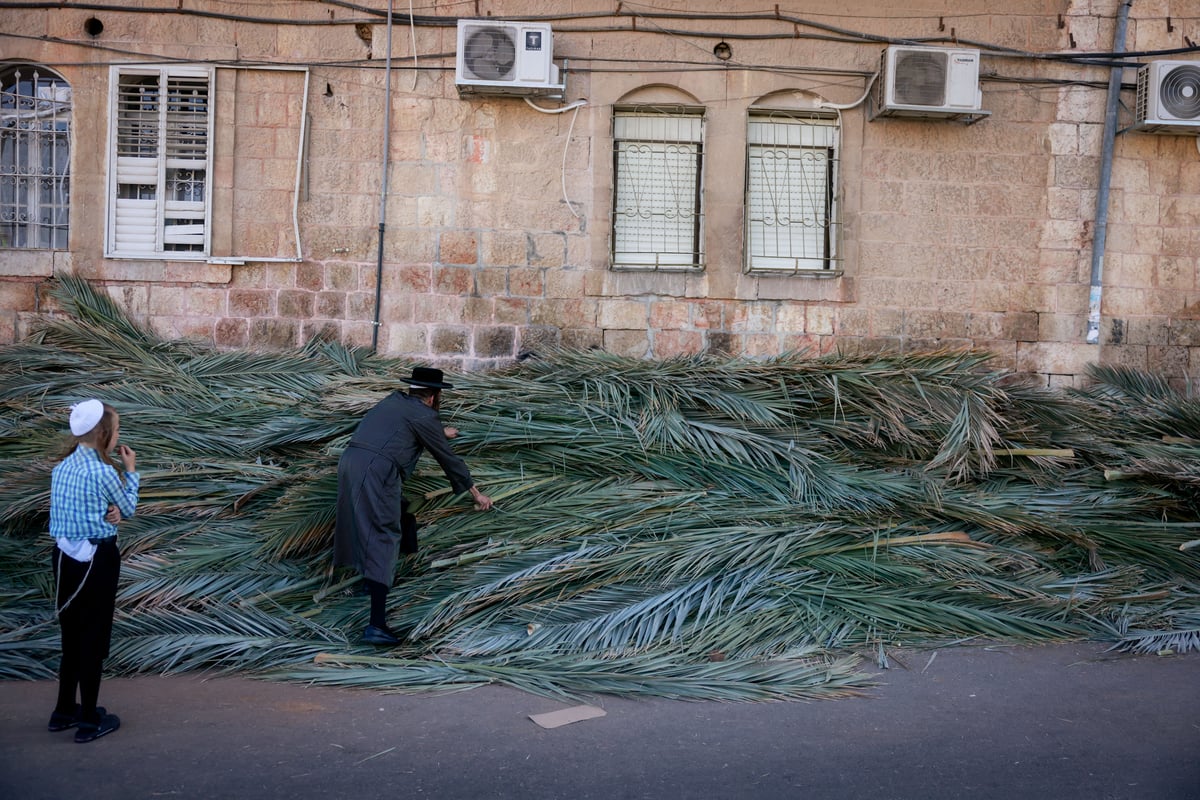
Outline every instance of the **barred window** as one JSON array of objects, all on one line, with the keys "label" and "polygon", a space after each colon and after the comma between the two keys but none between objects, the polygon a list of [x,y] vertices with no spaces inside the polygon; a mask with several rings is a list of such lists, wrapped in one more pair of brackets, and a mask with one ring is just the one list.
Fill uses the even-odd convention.
[{"label": "barred window", "polygon": [[70,132],[72,112],[72,89],[63,78],[43,67],[22,64],[0,67],[0,247],[36,249],[66,249],[68,245],[70,185]]},{"label": "barred window", "polygon": [[702,135],[703,115],[701,109],[645,107],[617,108],[614,117],[614,180],[612,262],[614,268],[681,270],[698,269],[702,266],[702,224],[701,181],[703,152]]},{"label": "barred window", "polygon": [[210,251],[210,225],[213,106],[210,96],[213,78],[211,69],[190,67],[132,68],[114,68],[111,129],[110,188],[106,255],[124,257],[204,258]]},{"label": "barred window", "polygon": [[790,273],[835,269],[838,257],[838,212],[836,200],[839,131],[837,117],[815,113],[751,111],[747,139],[746,231],[746,269],[751,272]]}]

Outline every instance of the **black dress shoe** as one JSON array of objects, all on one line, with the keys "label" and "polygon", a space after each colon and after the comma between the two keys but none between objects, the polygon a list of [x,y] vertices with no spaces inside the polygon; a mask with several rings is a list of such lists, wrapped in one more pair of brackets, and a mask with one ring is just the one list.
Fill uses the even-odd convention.
[{"label": "black dress shoe", "polygon": [[[73,728],[80,722],[81,706],[76,704],[74,711],[69,714],[64,714],[57,711],[52,712],[48,725],[49,732],[60,732]],[[105,707],[97,707],[97,713],[102,717],[107,713]]]},{"label": "black dress shoe", "polygon": [[74,737],[75,743],[87,743],[117,730],[120,726],[120,720],[115,714],[100,714],[97,722],[79,722]]},{"label": "black dress shoe", "polygon": [[382,645],[389,646],[399,644],[400,640],[388,629],[372,625],[368,625],[365,630],[361,640],[365,643],[375,645]]}]

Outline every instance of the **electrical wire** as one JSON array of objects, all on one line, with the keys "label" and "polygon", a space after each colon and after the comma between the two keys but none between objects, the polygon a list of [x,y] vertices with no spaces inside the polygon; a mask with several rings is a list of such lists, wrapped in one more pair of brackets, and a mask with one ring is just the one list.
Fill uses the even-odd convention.
[{"label": "electrical wire", "polygon": [[549,114],[559,114],[574,110],[571,120],[564,145],[560,171],[560,179],[564,202],[569,210],[578,220],[581,216],[575,209],[568,196],[566,181],[566,169],[568,150],[573,130],[579,109],[589,104],[586,99],[577,100],[563,107],[548,109],[534,103],[530,97],[524,97],[526,103],[532,108],[542,113]]}]

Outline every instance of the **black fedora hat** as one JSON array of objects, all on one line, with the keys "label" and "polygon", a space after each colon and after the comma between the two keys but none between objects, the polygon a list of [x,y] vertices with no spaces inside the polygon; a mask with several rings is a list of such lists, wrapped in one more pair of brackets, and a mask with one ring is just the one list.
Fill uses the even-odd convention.
[{"label": "black fedora hat", "polygon": [[453,385],[443,382],[443,371],[435,368],[421,367],[414,367],[410,378],[408,382],[411,387],[418,387],[440,389],[452,389]]}]

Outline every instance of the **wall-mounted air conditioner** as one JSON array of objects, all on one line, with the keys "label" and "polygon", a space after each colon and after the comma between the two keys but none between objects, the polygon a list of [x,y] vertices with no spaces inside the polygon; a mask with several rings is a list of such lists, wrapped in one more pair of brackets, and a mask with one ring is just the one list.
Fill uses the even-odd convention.
[{"label": "wall-mounted air conditioner", "polygon": [[981,110],[982,95],[979,86],[980,51],[975,49],[923,46],[891,45],[883,52],[875,96],[873,116],[889,116],[955,118],[974,121],[991,113]]},{"label": "wall-mounted air conditioner", "polygon": [[456,74],[455,81],[460,94],[495,94],[563,96],[564,86],[559,80],[559,69],[553,62],[553,33],[549,24],[530,22],[513,22],[477,19],[463,19],[458,22]]},{"label": "wall-mounted air conditioner", "polygon": [[1137,91],[1134,123],[1132,129],[1150,133],[1200,135],[1200,61],[1153,61],[1140,66],[1137,75]]}]

